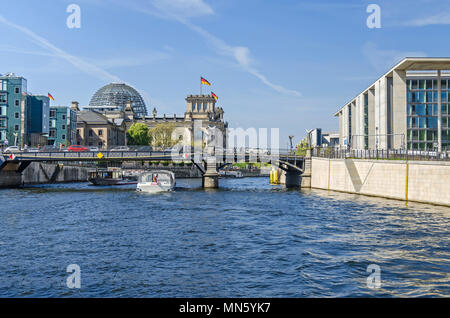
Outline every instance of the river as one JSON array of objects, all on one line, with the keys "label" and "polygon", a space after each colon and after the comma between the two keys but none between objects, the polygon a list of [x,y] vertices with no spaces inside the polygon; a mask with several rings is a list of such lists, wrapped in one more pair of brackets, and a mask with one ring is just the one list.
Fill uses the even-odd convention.
[{"label": "river", "polygon": [[[241,179],[221,179],[219,190],[203,190],[199,179],[177,180],[177,190],[171,193],[157,194],[136,193],[135,186],[98,188],[82,183],[31,186],[23,189],[0,190],[0,297],[269,297],[450,296],[450,208],[410,203],[392,200],[316,190],[287,190],[280,186],[270,186],[267,178],[245,178]],[[69,264],[79,265],[81,288],[67,288],[66,279],[70,274],[66,270]],[[380,285],[368,285],[369,265],[379,268]]]}]

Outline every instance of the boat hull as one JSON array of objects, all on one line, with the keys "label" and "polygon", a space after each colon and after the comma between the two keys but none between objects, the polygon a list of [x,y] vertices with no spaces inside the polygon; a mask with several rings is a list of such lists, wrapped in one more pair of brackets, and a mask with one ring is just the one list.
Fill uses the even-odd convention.
[{"label": "boat hull", "polygon": [[171,185],[166,185],[147,183],[145,184],[138,184],[137,187],[137,191],[141,192],[152,193],[164,192],[173,191],[175,187],[175,184]]},{"label": "boat hull", "polygon": [[124,185],[137,184],[137,181],[133,181],[124,179],[115,179],[95,178],[90,178],[89,181],[92,185],[99,186],[112,186],[117,185],[115,186]]}]

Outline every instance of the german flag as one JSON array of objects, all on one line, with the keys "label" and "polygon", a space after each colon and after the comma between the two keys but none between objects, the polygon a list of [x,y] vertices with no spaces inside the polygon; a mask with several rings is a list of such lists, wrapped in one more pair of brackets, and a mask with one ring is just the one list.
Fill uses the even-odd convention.
[{"label": "german flag", "polygon": [[53,96],[49,93],[48,94],[49,100],[50,98],[53,102],[54,100]]},{"label": "german flag", "polygon": [[212,97],[216,100],[218,100],[218,96],[212,92],[211,93]]},{"label": "german flag", "polygon": [[207,85],[210,86],[211,85],[210,82],[205,79],[206,78],[201,77],[201,84]]}]

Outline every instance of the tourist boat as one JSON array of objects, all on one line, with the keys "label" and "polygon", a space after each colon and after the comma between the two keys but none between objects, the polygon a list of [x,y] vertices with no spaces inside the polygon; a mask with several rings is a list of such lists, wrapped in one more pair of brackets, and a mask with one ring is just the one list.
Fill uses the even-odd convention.
[{"label": "tourist boat", "polygon": [[133,180],[124,177],[121,169],[106,169],[104,170],[99,170],[91,171],[88,179],[93,185],[98,186],[105,186],[122,185],[137,184],[137,180]]},{"label": "tourist boat", "polygon": [[174,190],[176,182],[175,181],[175,176],[173,172],[162,170],[156,170],[154,171],[146,172],[140,175],[139,180],[137,186],[137,191],[150,193],[170,191]]},{"label": "tourist boat", "polygon": [[243,177],[243,173],[240,171],[219,171],[219,177],[222,178],[241,178]]}]

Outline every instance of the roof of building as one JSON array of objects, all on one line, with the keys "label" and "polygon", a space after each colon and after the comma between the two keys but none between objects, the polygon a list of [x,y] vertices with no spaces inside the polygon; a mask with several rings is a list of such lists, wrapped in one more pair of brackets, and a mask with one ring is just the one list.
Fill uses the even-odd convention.
[{"label": "roof of building", "polygon": [[119,106],[121,110],[124,110],[127,102],[131,102],[131,105],[136,115],[142,116],[147,114],[147,111],[145,103],[139,92],[132,87],[126,84],[122,83],[111,83],[105,86],[104,86],[97,91],[93,96],[89,104],[91,106]]},{"label": "roof of building", "polygon": [[78,112],[77,113],[77,122],[84,122],[88,124],[106,124],[111,123],[106,116],[94,111],[80,111]]},{"label": "roof of building", "polygon": [[358,94],[336,112],[335,112],[334,116],[338,116],[340,111],[345,107],[354,101],[360,95],[364,93],[373,88],[376,82],[382,78],[391,76],[395,70],[406,71],[425,71],[450,70],[450,57],[406,57],[390,69],[386,73],[381,76],[375,81],[367,88]]}]

